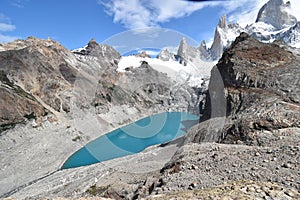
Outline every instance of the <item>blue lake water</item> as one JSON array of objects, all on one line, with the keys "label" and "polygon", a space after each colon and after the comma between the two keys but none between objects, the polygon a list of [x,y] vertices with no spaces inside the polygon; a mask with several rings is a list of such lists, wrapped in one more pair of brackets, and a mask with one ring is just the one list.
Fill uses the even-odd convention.
[{"label": "blue lake water", "polygon": [[165,143],[175,139],[184,135],[190,127],[198,123],[199,117],[185,112],[166,112],[164,113],[156,114],[139,120],[133,123],[117,129],[105,134],[90,142],[73,154],[63,165],[61,169],[73,168],[92,164],[136,153],[143,151],[146,148],[153,145]]}]

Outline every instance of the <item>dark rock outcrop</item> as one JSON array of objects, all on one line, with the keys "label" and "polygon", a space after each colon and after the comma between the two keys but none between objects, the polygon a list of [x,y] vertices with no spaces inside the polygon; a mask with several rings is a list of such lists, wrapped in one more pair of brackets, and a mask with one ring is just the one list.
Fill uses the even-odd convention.
[{"label": "dark rock outcrop", "polygon": [[[209,88],[209,95],[207,96],[204,116],[202,118],[203,122],[193,129],[188,137],[188,141],[198,142],[205,141],[211,141],[227,143],[234,143],[240,140],[247,144],[260,144],[259,139],[259,132],[265,130],[272,131],[284,128],[296,127],[300,127],[300,81],[299,83],[300,71],[299,64],[300,58],[298,54],[294,53],[287,47],[282,47],[276,44],[268,44],[262,43],[254,39],[245,33],[242,33],[224,53],[222,57],[212,71]],[[220,84],[220,80],[222,80],[224,87]]]}]

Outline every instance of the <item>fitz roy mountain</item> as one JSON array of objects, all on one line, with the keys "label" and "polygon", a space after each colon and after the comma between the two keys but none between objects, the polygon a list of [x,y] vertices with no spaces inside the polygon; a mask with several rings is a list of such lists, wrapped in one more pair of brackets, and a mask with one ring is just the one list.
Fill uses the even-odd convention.
[{"label": "fitz roy mountain", "polygon": [[[290,2],[284,3],[284,0],[270,0],[260,9],[256,19],[252,24],[242,27],[237,23],[227,23],[226,15],[222,16],[215,30],[214,38],[211,47],[207,47],[204,40],[199,47],[192,47],[187,44],[184,37],[180,43],[177,55],[179,56],[179,60],[191,61],[191,57],[202,60],[218,60],[224,51],[235,39],[240,33],[245,32],[261,42],[268,43],[278,40],[282,40],[289,45],[296,48],[300,48],[300,22],[289,12],[292,6]],[[168,53],[164,51],[160,53],[162,54]],[[160,57],[167,57],[164,55],[160,55]]]}]

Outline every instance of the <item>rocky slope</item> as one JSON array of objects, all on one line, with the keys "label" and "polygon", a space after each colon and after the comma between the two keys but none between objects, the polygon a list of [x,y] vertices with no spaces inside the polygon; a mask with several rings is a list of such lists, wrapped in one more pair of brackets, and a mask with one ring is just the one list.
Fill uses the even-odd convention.
[{"label": "rocky slope", "polygon": [[75,61],[75,57],[72,54],[59,44],[50,40],[40,40],[30,37],[24,41],[17,41],[12,44],[5,45],[7,51],[0,51],[0,64],[1,70],[5,72],[9,79],[29,93],[42,101],[58,112],[63,111],[68,112],[69,108],[67,101],[76,77],[77,69],[71,63]]},{"label": "rocky slope", "polygon": [[[228,25],[224,16],[220,21],[217,30],[218,34],[214,56],[218,54],[221,58],[211,74],[204,112],[199,124],[191,129],[185,138],[166,144],[149,148],[138,154],[75,169],[59,170],[60,166],[69,156],[88,142],[115,128],[154,113],[166,111],[187,111],[198,114],[203,103],[204,94],[202,88],[193,88],[185,83],[178,83],[166,75],[155,70],[146,62],[142,62],[140,67],[135,68],[129,67],[122,72],[117,70],[121,55],[112,48],[92,40],[84,48],[71,52],[52,40],[40,40],[32,37],[1,46],[0,59],[0,123],[1,127],[0,142],[0,197],[25,198],[52,198],[65,197],[71,199],[82,197],[109,197],[115,199],[130,199],[153,198],[170,199],[176,196],[183,198],[231,198],[298,199],[300,188],[299,178],[300,140],[300,95],[299,69],[300,53],[298,49],[292,48],[280,41],[271,44],[262,43],[244,32],[223,52],[217,50],[230,44],[231,38],[243,30],[237,25]],[[204,43],[197,47],[191,47],[183,40],[176,56],[164,51],[165,59],[181,59],[183,65],[187,62],[200,63],[204,57],[209,59],[213,56]],[[293,17],[283,14],[280,19],[288,17],[288,22],[280,22],[281,26],[290,25],[285,30],[269,38],[264,36],[263,41],[285,38],[297,43],[298,24],[292,25]],[[260,21],[248,29],[255,30],[260,25],[265,28],[264,10],[270,11],[269,6],[289,6],[281,1],[272,0],[260,13]],[[250,34],[256,38],[260,35]]]}]

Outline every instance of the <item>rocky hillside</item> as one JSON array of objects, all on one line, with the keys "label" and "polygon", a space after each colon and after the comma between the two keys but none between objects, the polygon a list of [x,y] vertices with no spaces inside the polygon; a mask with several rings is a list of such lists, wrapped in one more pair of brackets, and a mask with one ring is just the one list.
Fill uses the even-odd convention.
[{"label": "rocky hillside", "polygon": [[[216,31],[215,42],[210,50],[204,42],[198,47],[190,47],[184,38],[176,55],[165,50],[158,56],[165,60],[178,60],[184,65],[190,62],[200,65],[204,59],[220,59],[212,70],[207,93],[202,88],[192,87],[185,82],[177,82],[166,74],[156,71],[147,61],[142,61],[139,67],[126,67],[123,72],[117,70],[121,55],[110,46],[99,44],[93,39],[83,48],[71,52],[58,43],[49,39],[43,40],[31,37],[0,46],[0,158],[0,198],[9,197],[18,199],[31,198],[36,199],[65,197],[71,199],[83,197],[106,197],[116,199],[173,199],[177,197],[185,199],[198,198],[209,199],[230,198],[261,199],[299,199],[300,143],[300,51],[285,44],[282,39],[290,44],[297,43],[299,23],[283,9],[291,5],[280,0],[272,0],[261,9],[255,25],[246,27],[248,34],[236,24],[227,24],[226,17],[222,17]],[[151,147],[137,154],[75,169],[60,170],[61,165],[68,157],[87,143],[104,133],[145,116],[164,111],[186,111],[196,114],[203,113],[198,124],[191,129],[185,137],[166,144]],[[286,26],[285,30],[273,36],[271,31],[275,26],[278,30]],[[268,24],[272,19],[268,18],[269,13],[276,14],[277,21]],[[258,31],[269,30],[270,36]],[[263,43],[259,41],[269,42],[279,38],[274,43]],[[200,107],[205,102],[204,112]]]}]

